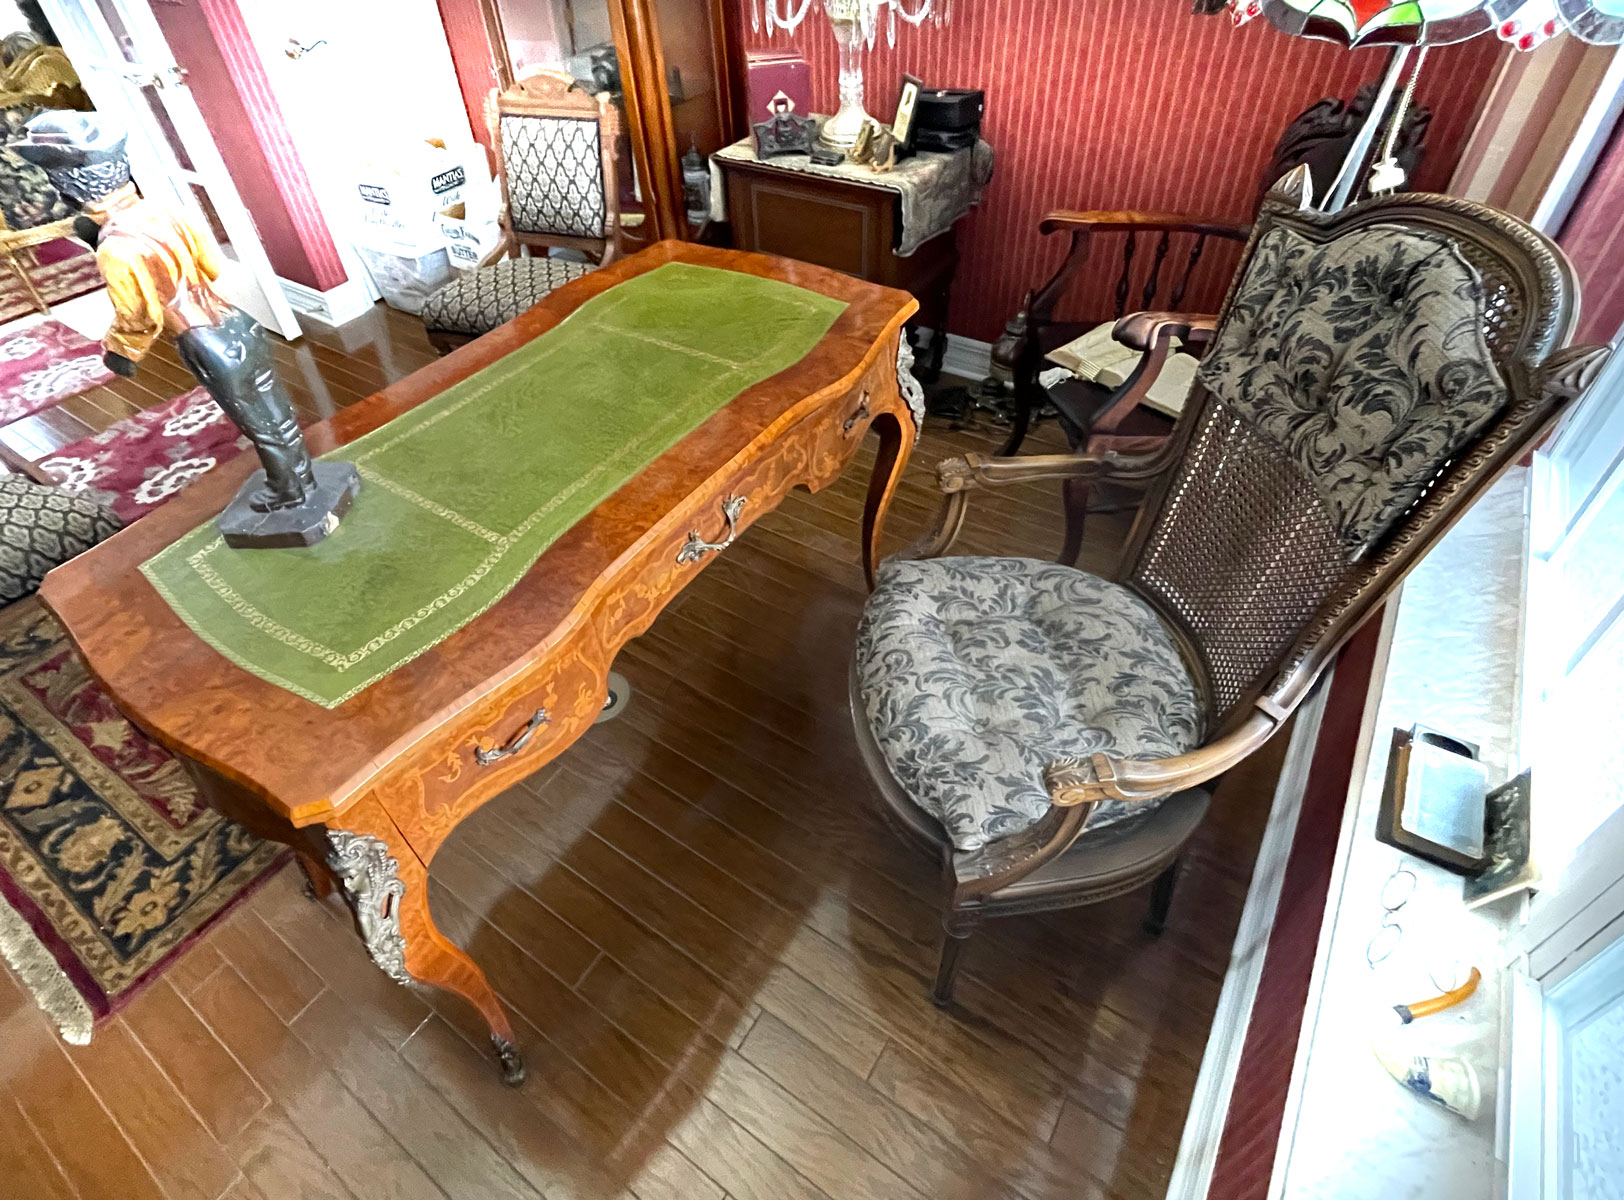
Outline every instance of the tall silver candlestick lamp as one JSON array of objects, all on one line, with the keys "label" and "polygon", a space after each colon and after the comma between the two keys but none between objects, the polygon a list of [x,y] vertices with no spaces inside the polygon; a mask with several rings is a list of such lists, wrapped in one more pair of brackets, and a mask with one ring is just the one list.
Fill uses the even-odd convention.
[{"label": "tall silver candlestick lamp", "polygon": [[[953,0],[917,0],[917,6],[910,11],[903,0],[822,0],[838,49],[839,110],[825,122],[819,138],[825,145],[845,151],[854,145],[865,122],[871,119],[864,109],[863,54],[874,45],[882,16],[886,21],[887,45],[894,46],[898,19],[916,28],[927,21],[939,26],[950,24]],[[752,0],[752,30],[759,33],[764,27],[769,38],[780,31],[791,36],[800,26],[813,0]]]}]

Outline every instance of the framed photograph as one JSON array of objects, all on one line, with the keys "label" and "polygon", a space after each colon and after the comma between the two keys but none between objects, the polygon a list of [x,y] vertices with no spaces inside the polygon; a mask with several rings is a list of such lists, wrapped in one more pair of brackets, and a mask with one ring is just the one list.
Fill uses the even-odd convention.
[{"label": "framed photograph", "polygon": [[904,157],[913,153],[917,126],[916,117],[917,102],[923,81],[904,73],[891,132],[897,143],[897,157]]}]

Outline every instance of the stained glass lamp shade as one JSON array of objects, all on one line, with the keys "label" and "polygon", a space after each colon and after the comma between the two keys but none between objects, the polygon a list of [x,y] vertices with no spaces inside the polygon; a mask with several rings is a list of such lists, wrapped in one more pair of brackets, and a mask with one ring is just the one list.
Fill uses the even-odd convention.
[{"label": "stained glass lamp shade", "polygon": [[1236,25],[1262,15],[1283,32],[1337,42],[1350,47],[1378,45],[1435,46],[1464,41],[1491,30],[1520,50],[1529,50],[1564,29],[1589,43],[1614,45],[1624,39],[1624,0],[1231,0],[1227,6]]},{"label": "stained glass lamp shade", "polygon": [[1350,46],[1406,44],[1411,45],[1435,45],[1463,41],[1488,31],[1494,23],[1484,9],[1485,0],[1262,0],[1261,6],[1271,23],[1284,32],[1335,41]]},{"label": "stained glass lamp shade", "polygon": [[1369,152],[1387,115],[1412,51],[1417,59],[1400,97],[1387,138],[1386,153],[1371,169],[1369,185],[1372,193],[1401,187],[1404,175],[1393,155],[1393,143],[1411,98],[1422,59],[1430,47],[1461,42],[1492,30],[1503,40],[1527,52],[1564,29],[1588,43],[1608,45],[1624,41],[1624,0],[1196,0],[1196,12],[1215,13],[1226,7],[1236,26],[1263,15],[1277,28],[1289,34],[1327,40],[1350,47],[1386,45],[1392,50],[1373,105],[1323,206],[1332,212],[1347,202],[1355,191],[1358,166]]}]

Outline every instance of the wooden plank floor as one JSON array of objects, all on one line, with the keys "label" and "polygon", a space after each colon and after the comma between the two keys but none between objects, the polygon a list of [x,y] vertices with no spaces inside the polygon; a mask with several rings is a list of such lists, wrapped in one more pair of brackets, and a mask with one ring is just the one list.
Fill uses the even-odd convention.
[{"label": "wooden plank floor", "polygon": [[[1141,933],[1142,894],[1071,912],[993,922],[967,949],[957,1009],[940,1013],[925,999],[937,941],[935,868],[882,825],[853,745],[844,691],[848,656],[864,593],[855,541],[870,450],[844,478],[819,496],[796,493],[711,566],[618,662],[636,689],[623,718],[595,728],[560,760],[467,820],[433,864],[439,922],[482,962],[515,1015],[530,1067],[522,1090],[501,1087],[476,1023],[451,1000],[394,986],[369,963],[341,907],[307,901],[291,868],[273,879],[81,1048],[61,1045],[19,984],[0,968],[0,1197],[338,1198],[635,1197],[645,1200],[936,1200],[1159,1197],[1164,1193],[1277,768],[1273,752],[1232,775],[1192,851],[1164,936]],[[344,330],[277,347],[278,364],[306,419],[319,418],[433,358],[416,320],[381,309]],[[5,433],[15,447],[38,455],[186,387],[184,372],[166,349],[134,380],[99,389]],[[960,551],[1051,554],[1060,541],[1055,490],[1035,484],[977,498]],[[893,511],[893,541],[916,536],[932,512],[930,464],[953,451],[996,448],[991,434],[927,432]],[[1124,519],[1099,519],[1084,562],[1104,563]]]}]

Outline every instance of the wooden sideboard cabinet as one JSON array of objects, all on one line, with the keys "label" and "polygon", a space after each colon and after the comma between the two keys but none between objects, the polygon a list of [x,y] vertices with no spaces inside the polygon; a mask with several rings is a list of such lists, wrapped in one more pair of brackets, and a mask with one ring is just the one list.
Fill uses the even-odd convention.
[{"label": "wooden sideboard cabinet", "polygon": [[922,354],[915,374],[928,383],[939,374],[946,345],[946,324],[951,287],[958,260],[954,227],[921,244],[910,257],[896,255],[901,229],[900,196],[893,190],[849,180],[718,158],[726,189],[727,216],[732,225],[734,248],[791,258],[838,270],[868,281],[909,291],[921,305],[909,329],[927,328],[933,331],[928,353]]}]

